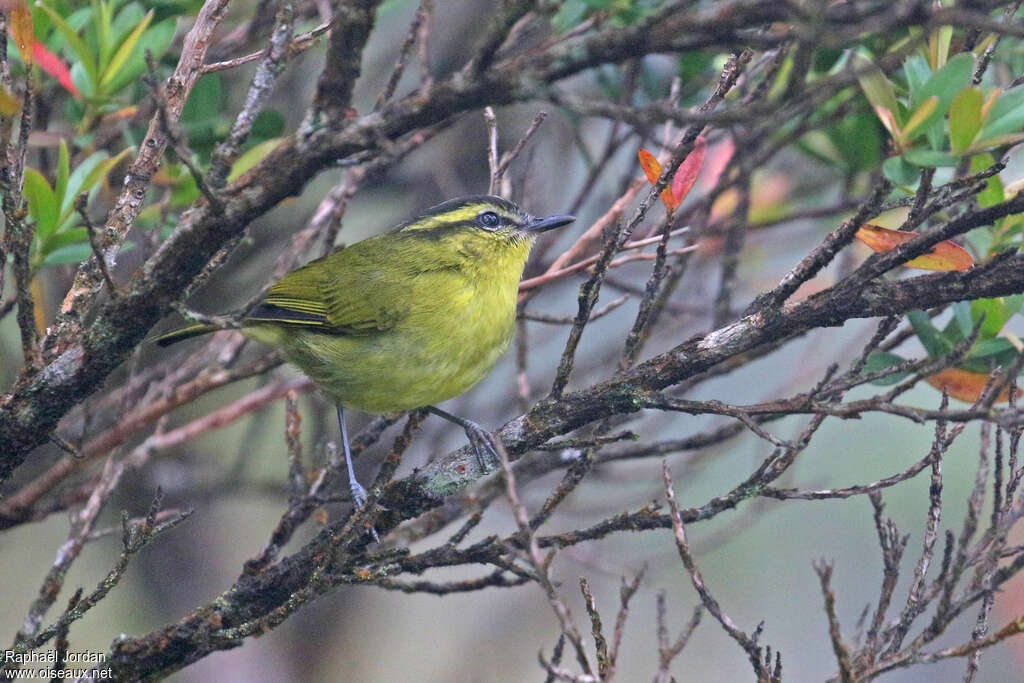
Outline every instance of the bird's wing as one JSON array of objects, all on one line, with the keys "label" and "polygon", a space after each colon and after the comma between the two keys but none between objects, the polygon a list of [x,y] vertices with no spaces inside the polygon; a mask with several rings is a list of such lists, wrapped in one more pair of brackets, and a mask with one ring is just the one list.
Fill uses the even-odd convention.
[{"label": "bird's wing", "polygon": [[408,309],[408,292],[383,271],[376,259],[372,262],[363,258],[363,251],[356,245],[328,255],[290,273],[273,285],[247,318],[247,322],[264,322],[315,328],[337,334],[367,334],[390,329],[404,317]]}]

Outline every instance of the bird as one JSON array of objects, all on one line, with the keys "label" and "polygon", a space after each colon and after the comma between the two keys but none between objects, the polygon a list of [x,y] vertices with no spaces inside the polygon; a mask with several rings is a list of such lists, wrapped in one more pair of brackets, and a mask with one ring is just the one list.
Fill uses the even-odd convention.
[{"label": "bird", "polygon": [[[436,404],[463,394],[487,375],[514,336],[519,281],[536,236],[575,221],[569,214],[536,218],[509,200],[489,195],[473,195],[445,201],[388,231],[336,250],[290,272],[275,283],[236,322],[243,336],[279,350],[285,359],[306,375],[335,403],[353,504],[361,509],[368,497],[354,474],[344,409],[349,408],[371,413],[396,413],[422,408],[463,428],[483,471],[488,471],[487,458],[497,459],[495,437],[476,423],[438,408]],[[154,338],[161,347],[224,328],[222,324],[195,323]]]}]

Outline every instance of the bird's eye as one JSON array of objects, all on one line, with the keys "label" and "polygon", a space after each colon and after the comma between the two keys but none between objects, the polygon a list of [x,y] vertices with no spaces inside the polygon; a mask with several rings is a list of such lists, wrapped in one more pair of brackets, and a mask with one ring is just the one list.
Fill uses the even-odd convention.
[{"label": "bird's eye", "polygon": [[486,211],[481,213],[478,218],[481,225],[486,229],[492,230],[498,227],[500,222],[500,218],[498,214],[492,211]]}]

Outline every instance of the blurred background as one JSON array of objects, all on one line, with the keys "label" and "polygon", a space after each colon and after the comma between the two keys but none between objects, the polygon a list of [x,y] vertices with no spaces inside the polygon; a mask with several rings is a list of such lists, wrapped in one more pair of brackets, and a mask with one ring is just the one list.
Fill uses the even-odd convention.
[{"label": "blurred background", "polygon": [[[260,638],[202,660],[169,678],[174,681],[542,681],[537,652],[549,657],[560,628],[538,585],[438,597],[361,587],[340,587]],[[116,526],[119,509],[143,516],[158,485],[165,491],[164,507],[195,509],[192,517],[136,556],[120,586],[71,630],[72,649],[106,651],[117,634],[139,635],[175,621],[232,585],[242,563],[262,548],[287,503],[283,401],[276,401],[259,412],[155,457],[121,485],[100,526]],[[823,680],[836,672],[820,588],[810,563],[823,558],[833,562],[838,615],[850,635],[865,606],[877,598],[883,567],[867,499],[810,502],[754,500],[689,529],[693,550],[710,590],[739,627],[749,632],[763,622],[762,642],[781,652],[786,680]],[[639,172],[636,149],[663,139],[663,128],[639,131],[613,150],[582,205],[573,206],[614,125],[607,120],[580,117],[545,103],[527,103],[497,109],[501,150],[510,149],[541,109],[550,114],[510,171],[512,197],[534,215],[575,212],[579,221],[539,249],[557,255],[605,211]],[[578,588],[580,575],[589,579],[607,625],[614,621],[621,579],[648,569],[630,610],[618,675],[621,681],[649,680],[657,669],[655,595],[665,592],[672,636],[685,625],[698,601],[667,530],[617,535],[561,551],[552,570],[581,630],[589,630]],[[464,116],[355,195],[346,210],[338,242],[357,242],[450,197],[487,192],[486,129],[481,115]],[[872,415],[856,421],[828,420],[781,485],[805,488],[837,487],[867,482],[901,471],[929,452],[933,431],[894,417]],[[856,321],[841,328],[815,331],[736,373],[703,383],[687,397],[747,404],[812,388],[831,363],[849,363],[875,330],[876,321]],[[263,287],[273,263],[344,171],[325,172],[302,192],[255,222],[228,262],[188,303],[196,310],[213,313],[240,306]],[[663,497],[660,458],[647,458],[602,465],[560,509],[546,533],[582,527]],[[17,628],[68,530],[67,516],[57,514],[0,534],[4,594],[0,622],[11,635]],[[719,446],[668,456],[681,506],[699,505],[738,484],[771,451],[765,443],[746,433]],[[841,214],[749,233],[741,261],[736,306],[772,285],[846,216]],[[763,218],[841,200],[840,182],[820,165],[795,151],[781,154],[755,175],[750,212]],[[649,357],[709,328],[718,275],[713,243],[698,251],[643,357]],[[429,52],[432,72],[444,75],[463,65],[496,2],[437,1]],[[742,652],[707,614],[673,669],[679,681],[750,680],[750,666]],[[725,55],[697,54],[684,57],[649,57],[632,64],[639,100],[664,98],[674,78],[684,73],[683,107],[700,102],[718,73]],[[393,66],[418,2],[389,0],[382,7],[365,58],[354,107],[368,111]],[[251,65],[203,77],[193,95],[187,122],[194,149],[224,130],[223,113],[237,110],[254,69]],[[521,413],[514,348],[483,383],[444,407],[493,429]],[[634,298],[586,328],[570,389],[608,378],[637,309]],[[299,125],[324,60],[321,46],[292,62],[275,88],[267,124],[289,133]],[[929,499],[926,473],[885,492],[886,512],[910,538],[897,600],[904,599],[907,579],[918,556]],[[943,527],[959,528],[977,464],[978,426],[974,424],[945,457]],[[547,392],[570,327],[528,320],[528,383],[532,400]],[[723,418],[641,413],[617,427],[640,432],[644,442],[683,437],[726,422]],[[299,396],[303,445],[306,457],[321,457],[326,442],[337,438],[332,406],[314,392]],[[462,430],[430,417],[404,458],[399,475],[465,443]],[[67,577],[66,586],[91,588],[107,573],[121,548],[119,532],[90,543]],[[171,415],[167,428],[186,423],[294,371],[285,367],[209,394]],[[531,313],[562,317],[575,314],[580,276],[548,286],[529,304]],[[1001,647],[984,652],[979,681],[1021,680],[1024,649]],[[22,363],[15,317],[0,319],[0,385],[9,387]],[[610,66],[573,79],[571,89],[597,96],[612,95],[623,74]],[[888,674],[892,681],[960,680],[964,664],[959,660]],[[52,318],[74,271],[52,268],[39,283],[44,315]],[[503,500],[491,506],[469,541],[516,529],[508,505]],[[598,306],[624,293],[614,282],[644,286],[651,263],[642,261],[617,269]],[[1001,624],[1024,608],[1018,580],[997,598],[993,624]],[[557,472],[530,483],[521,493],[529,510],[540,505],[561,478]],[[394,426],[358,464],[364,482],[401,428]],[[39,448],[18,476],[30,479],[60,456],[57,447]],[[119,262],[115,275],[128,275],[152,249],[142,238]],[[808,420],[799,416],[774,423],[771,430],[783,439],[796,438]],[[144,367],[184,351],[143,347],[132,362]],[[936,407],[940,394],[923,384],[903,398],[909,404]],[[705,170],[729,156],[728,142],[712,138]],[[250,17],[256,2],[233,4],[227,24]],[[297,548],[319,529],[310,522],[284,551]],[[430,575],[435,581],[468,578],[475,572],[451,570]],[[689,201],[698,201],[710,183],[703,173]],[[972,623],[964,619],[964,631],[947,635],[948,644],[963,642]],[[418,72],[408,69],[398,93],[413,87]],[[824,288],[834,276],[830,269],[811,284]],[[370,417],[355,413],[349,427],[358,430]],[[859,262],[869,251],[857,244],[850,258]],[[731,209],[726,196],[716,210],[726,216]],[[854,391],[849,398],[871,396],[871,387]],[[543,271],[540,263],[528,266],[527,276]],[[127,378],[127,367],[109,385]]]}]

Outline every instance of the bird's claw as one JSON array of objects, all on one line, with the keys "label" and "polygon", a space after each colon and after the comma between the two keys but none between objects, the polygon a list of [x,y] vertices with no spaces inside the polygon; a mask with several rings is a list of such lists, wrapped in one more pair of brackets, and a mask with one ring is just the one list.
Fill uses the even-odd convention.
[{"label": "bird's claw", "polygon": [[467,420],[463,426],[468,439],[476,457],[478,465],[482,473],[486,474],[498,468],[500,460],[496,438],[492,433],[482,428],[479,424]]},{"label": "bird's claw", "polygon": [[[361,510],[365,507],[367,499],[367,492],[363,486],[354,479],[350,481],[350,492],[354,507],[354,512]],[[370,530],[375,542],[379,542],[379,536],[375,528],[371,526]]]}]

